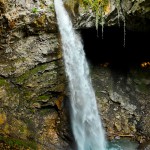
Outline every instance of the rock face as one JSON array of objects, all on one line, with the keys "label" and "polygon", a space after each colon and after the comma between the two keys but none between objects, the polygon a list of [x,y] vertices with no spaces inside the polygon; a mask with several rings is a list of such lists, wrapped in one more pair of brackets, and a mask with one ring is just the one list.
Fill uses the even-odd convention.
[{"label": "rock face", "polygon": [[[4,143],[4,141],[11,141],[13,148],[16,146],[20,146],[26,148],[37,149],[66,149],[67,143],[59,135],[63,129],[63,135],[65,131],[64,126],[60,125],[61,123],[65,125],[63,117],[63,108],[62,101],[64,100],[65,90],[65,77],[62,57],[62,53],[59,40],[60,40],[57,28],[53,5],[52,1],[32,1],[20,0],[14,1],[10,0],[0,0],[0,77],[0,137]],[[26,143],[21,141],[21,140],[26,141]],[[18,144],[20,142],[25,144]]]},{"label": "rock face", "polygon": [[148,142],[143,144],[139,147],[139,149],[137,150],[149,150],[150,148],[150,142]]},{"label": "rock face", "polygon": [[[99,19],[99,25],[105,24],[103,25],[108,26],[119,26],[119,24],[123,26],[125,21],[125,27],[131,30],[146,31],[150,31],[150,25],[149,27],[150,19],[150,5],[149,0],[110,0],[107,6],[107,8],[105,12],[104,11],[103,19]],[[75,18],[74,19],[74,24],[75,28],[87,28],[95,26],[96,21],[95,18],[95,12],[94,12],[89,8],[90,9],[85,9],[81,6],[80,5],[79,10]]]},{"label": "rock face", "polygon": [[[63,63],[59,32],[58,32],[53,2],[49,0],[0,0],[0,146],[4,149],[29,149],[50,150],[67,149],[72,136],[71,135],[68,111],[66,108],[65,92],[66,82]],[[148,118],[150,115],[148,110],[149,106],[148,100],[150,96],[147,90],[149,87],[149,78],[141,77],[143,78],[138,77],[138,73],[134,70],[128,73],[128,76],[117,75],[115,72],[113,73],[108,69],[104,68],[96,69],[95,67],[93,75],[93,80],[96,90],[97,97],[108,136],[112,137],[124,135],[135,136],[140,141],[146,139],[146,135],[150,135]],[[131,0],[133,1],[125,0],[120,2],[120,8],[119,12],[121,21],[126,17],[126,24],[129,29],[140,30],[141,28],[141,23],[143,25],[142,29],[149,30],[149,26],[148,25],[150,17],[149,0]],[[95,26],[95,15],[90,9],[86,10],[80,7],[78,16],[74,17],[74,25],[77,29]],[[118,24],[118,16],[117,9],[115,6],[115,2],[112,0],[109,6],[108,12],[105,16],[106,25],[110,26]]]},{"label": "rock face", "polygon": [[148,118],[150,114],[149,112],[150,102],[149,104],[150,94],[150,73],[149,68],[141,68],[140,66],[131,68],[127,71],[122,71],[120,67],[120,69],[115,69],[112,67],[100,66],[96,66],[98,67],[93,67],[92,71],[92,75],[93,83],[96,93],[98,103],[98,107],[101,113],[108,138],[113,139],[111,138],[116,138],[127,137],[135,139],[142,143],[149,140],[150,130],[150,123]]}]

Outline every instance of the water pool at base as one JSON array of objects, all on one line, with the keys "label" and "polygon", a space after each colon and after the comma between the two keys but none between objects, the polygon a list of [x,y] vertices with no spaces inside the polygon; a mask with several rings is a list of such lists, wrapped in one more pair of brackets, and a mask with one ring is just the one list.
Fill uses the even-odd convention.
[{"label": "water pool at base", "polygon": [[137,142],[131,141],[127,139],[119,139],[117,140],[113,140],[108,143],[108,147],[107,150],[137,150],[137,149],[139,145]]}]

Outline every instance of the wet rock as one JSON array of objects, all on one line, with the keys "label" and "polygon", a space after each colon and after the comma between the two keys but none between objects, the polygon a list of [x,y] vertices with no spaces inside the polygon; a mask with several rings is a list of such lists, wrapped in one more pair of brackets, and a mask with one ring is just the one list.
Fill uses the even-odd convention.
[{"label": "wet rock", "polygon": [[[8,0],[0,0],[0,57],[1,55],[0,64],[0,134],[3,147],[7,147],[19,149],[27,148],[36,149],[41,149],[45,150],[63,148],[68,146],[67,142],[59,136],[59,131],[56,124],[57,120],[59,120],[61,116],[59,111],[64,109],[63,105],[63,101],[65,94],[65,87],[66,81],[64,71],[64,66],[62,58],[62,53],[59,35],[57,29],[53,3],[52,1],[34,1],[18,0],[14,1]],[[14,140],[22,140],[18,142],[25,143],[24,144],[19,147]],[[11,146],[5,141],[10,141],[14,144]],[[26,141],[30,141],[34,144],[26,144]],[[9,140],[4,137],[8,136]]]},{"label": "wet rock", "polygon": [[138,150],[149,150],[150,148],[150,142],[148,142],[141,144],[138,148]]},{"label": "wet rock", "polygon": [[[28,149],[28,148],[45,150],[54,149],[68,149],[68,143],[72,144],[73,138],[70,127],[69,110],[70,106],[66,105],[64,99],[66,95],[65,89],[66,83],[62,53],[60,41],[54,9],[53,1],[49,0],[0,0],[0,136],[0,146],[4,149]],[[102,68],[95,68],[93,72],[93,80],[96,91],[99,111],[102,114],[103,124],[110,138],[125,136],[134,137],[143,142],[150,136],[149,110],[149,89],[150,79],[145,77],[145,75],[141,77],[137,70],[131,70],[128,79],[123,76],[118,76],[106,67]],[[125,16],[127,27],[134,30],[145,30],[149,29],[149,5],[148,0],[143,1],[137,0],[125,0],[120,2],[120,21],[122,26]],[[74,11],[74,27],[78,29],[83,28],[87,28],[95,26],[95,15],[91,9],[86,10],[82,7],[79,7],[79,11]],[[118,15],[115,1],[111,1],[105,14],[105,24],[108,26],[118,25]],[[17,143],[22,143],[20,147]],[[14,143],[10,147],[10,143]],[[128,94],[129,90],[132,93]]]},{"label": "wet rock", "polygon": [[114,70],[110,67],[94,66],[91,73],[92,77],[93,85],[96,93],[98,106],[99,111],[102,117],[103,123],[109,138],[112,139],[116,137],[128,137],[137,140],[142,143],[148,140],[150,135],[149,130],[150,129],[148,116],[150,115],[148,108],[149,106],[150,88],[147,88],[147,85],[149,85],[149,70],[141,68],[130,68],[128,72],[124,73],[118,73],[118,71]]},{"label": "wet rock", "polygon": [[[112,0],[107,4],[107,8],[104,13],[103,18],[104,24],[107,26],[115,26],[120,24],[122,27],[124,23],[123,23],[126,19],[126,27],[131,30],[148,31],[150,30],[149,26],[150,14],[149,4],[148,0],[136,0],[130,1],[132,0],[128,0],[118,1]],[[83,6],[79,6],[79,10],[78,14],[74,18],[74,24],[75,28],[89,28],[95,26],[96,22],[95,12],[90,9],[92,8],[88,8],[84,9]],[[102,25],[102,19],[99,20],[99,25]]]}]

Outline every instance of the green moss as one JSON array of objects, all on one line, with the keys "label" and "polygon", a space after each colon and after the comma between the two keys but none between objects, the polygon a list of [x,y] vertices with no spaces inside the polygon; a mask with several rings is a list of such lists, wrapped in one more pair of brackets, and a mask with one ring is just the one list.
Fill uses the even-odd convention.
[{"label": "green moss", "polygon": [[27,118],[26,120],[25,118],[25,123],[29,126],[34,127],[34,123],[32,119]]},{"label": "green moss", "polygon": [[[46,24],[45,24],[47,21],[47,17],[45,13],[41,13],[43,14],[35,15],[33,22],[32,20],[32,27],[37,28],[42,28],[42,31],[44,27],[45,29]],[[34,33],[38,35],[39,35],[38,31],[37,33]],[[49,8],[47,8],[48,10],[46,11],[49,11]]]},{"label": "green moss", "polygon": [[32,11],[32,13],[37,13],[38,11],[38,9],[37,8],[33,8]]},{"label": "green moss", "polygon": [[32,98],[33,96],[32,97],[33,93],[33,92],[28,90],[24,88],[22,89],[23,91],[23,95],[26,100],[28,100]]},{"label": "green moss", "polygon": [[24,126],[20,127],[20,132],[23,133],[25,132],[25,128],[23,127]]},{"label": "green moss", "polygon": [[4,86],[6,90],[7,88],[9,91],[10,87],[10,83],[5,79],[1,77],[0,78],[0,86]]},{"label": "green moss", "polygon": [[67,0],[66,4],[68,8],[69,6],[72,12],[74,12],[75,6],[78,4],[82,6],[84,8],[86,9],[84,10],[88,10],[89,8],[92,9],[92,10],[95,14],[96,19],[95,20],[95,25],[97,30],[98,30],[99,20],[101,20],[102,29],[103,31],[104,19],[104,15],[107,10],[107,6],[109,5],[109,0]]},{"label": "green moss", "polygon": [[52,4],[50,5],[49,6],[50,11],[54,12],[54,4]]},{"label": "green moss", "polygon": [[87,5],[91,8],[94,13],[95,11],[95,17],[96,17],[95,21],[96,19],[95,24],[96,28],[98,31],[99,20],[101,20],[101,24],[103,29],[104,21],[104,15],[106,10],[109,3],[109,0],[82,0],[85,7],[87,7]]},{"label": "green moss", "polygon": [[11,73],[16,71],[16,67],[12,64],[16,63],[14,62],[15,61],[11,62],[7,65],[8,66],[4,68],[3,71],[7,74],[11,74]]},{"label": "green moss", "polygon": [[49,108],[47,109],[42,109],[41,108],[40,113],[42,116],[46,115],[50,113],[50,109]]},{"label": "green moss", "polygon": [[7,81],[6,83],[6,80],[0,77],[0,86],[6,85]]},{"label": "green moss", "polygon": [[21,148],[28,149],[30,148],[32,150],[37,150],[37,146],[35,142],[28,141],[17,139],[6,137],[0,136],[0,142],[2,142],[13,148],[13,147],[17,147],[23,149]]},{"label": "green moss", "polygon": [[48,66],[47,64],[43,64],[45,65],[41,65],[34,68],[26,72],[22,75],[17,78],[16,77],[16,82],[19,84],[23,84],[24,82],[30,78],[32,77],[30,76],[32,76],[39,73],[43,73]]},{"label": "green moss", "polygon": [[45,100],[49,99],[49,95],[42,95],[38,97],[38,100]]},{"label": "green moss", "polygon": [[45,14],[41,14],[43,15],[37,16],[39,17],[35,19],[34,23],[36,26],[37,27],[43,27],[45,24],[46,15]]}]

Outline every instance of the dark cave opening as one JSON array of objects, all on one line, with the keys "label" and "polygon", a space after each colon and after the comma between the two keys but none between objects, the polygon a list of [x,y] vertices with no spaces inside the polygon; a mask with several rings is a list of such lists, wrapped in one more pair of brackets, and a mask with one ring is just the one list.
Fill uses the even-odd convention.
[{"label": "dark cave opening", "polygon": [[80,30],[80,33],[83,40],[84,48],[86,55],[87,59],[91,64],[96,65],[104,63],[108,63],[118,68],[126,68],[133,65],[136,66],[142,63],[143,62],[150,62],[149,47],[149,42],[150,36],[149,32],[142,32],[127,30],[126,28],[125,43],[125,47],[124,44],[124,29],[121,27],[104,27],[103,40],[102,37],[101,27],[99,27],[98,35],[97,37],[97,32],[95,28],[84,29]]}]

